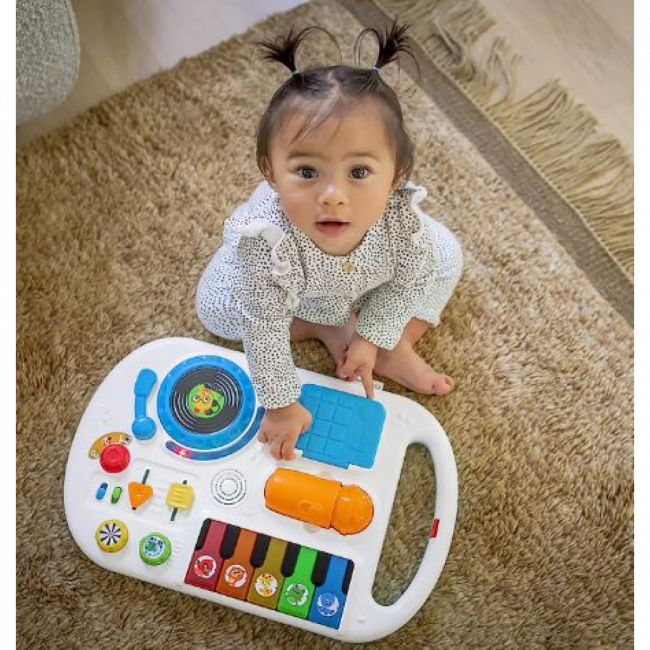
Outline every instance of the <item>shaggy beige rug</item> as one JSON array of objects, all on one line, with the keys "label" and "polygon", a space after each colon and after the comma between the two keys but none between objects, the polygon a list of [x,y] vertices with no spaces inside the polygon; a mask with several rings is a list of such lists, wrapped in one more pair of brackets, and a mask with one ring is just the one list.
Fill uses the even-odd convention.
[{"label": "shaggy beige rug", "polygon": [[[255,124],[269,97],[285,76],[281,69],[249,61],[248,37],[272,34],[291,23],[324,25],[338,37],[347,59],[362,24],[341,5],[320,1],[271,18],[248,32],[127,90],[19,153],[17,167],[17,321],[18,333],[17,532],[18,636],[20,648],[273,648],[336,647],[333,641],[105,571],[86,559],[67,531],[63,508],[63,478],[69,446],[86,404],[104,377],[130,351],[150,340],[175,334],[219,342],[203,330],[194,312],[194,292],[200,273],[220,241],[223,221],[259,180],[253,157]],[[465,251],[465,273],[439,328],[426,334],[418,349],[431,364],[455,377],[457,389],[445,399],[409,395],[435,414],[446,430],[455,452],[459,475],[459,513],[452,549],[437,587],[419,613],[397,633],[373,645],[384,648],[559,648],[632,647],[633,603],[633,331],[622,315],[605,299],[549,229],[424,90],[409,91],[413,82],[402,74],[405,110],[419,155],[413,179],[429,188],[428,211],[458,234]],[[413,447],[408,454],[377,580],[377,600],[393,602],[409,582],[424,550],[432,509],[431,465],[423,449]],[[294,346],[297,365],[329,374],[334,368],[321,344],[310,342]],[[330,62],[334,56],[326,41],[313,40],[313,59]],[[409,394],[390,382],[387,390]]]}]

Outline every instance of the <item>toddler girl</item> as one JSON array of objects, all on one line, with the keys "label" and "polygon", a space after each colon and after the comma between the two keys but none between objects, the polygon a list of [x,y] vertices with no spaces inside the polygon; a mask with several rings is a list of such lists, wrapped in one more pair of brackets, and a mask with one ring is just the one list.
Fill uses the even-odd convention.
[{"label": "toddler girl", "polygon": [[225,223],[223,241],[200,280],[197,293],[198,316],[208,330],[227,339],[242,340],[256,394],[265,411],[258,435],[260,441],[269,442],[274,458],[291,460],[297,437],[309,428],[312,416],[298,401],[302,389],[291,355],[290,342],[316,338],[325,344],[337,364],[337,376],[348,380],[361,378],[368,399],[373,397],[372,371],[420,393],[442,395],[453,389],[453,379],[432,369],[412,348],[430,326],[436,326],[462,271],[462,254],[456,239],[444,226],[423,213],[419,206],[427,191],[407,181],[413,166],[413,146],[406,132],[398,97],[382,78],[381,69],[403,53],[411,55],[405,26],[392,25],[384,34],[374,29],[364,30],[357,41],[370,31],[378,38],[379,50],[376,64],[368,69],[341,65],[300,70],[295,67],[295,51],[312,27],[263,43],[266,58],[285,64],[292,74],[276,92],[260,122],[257,141],[257,163],[265,179]]}]

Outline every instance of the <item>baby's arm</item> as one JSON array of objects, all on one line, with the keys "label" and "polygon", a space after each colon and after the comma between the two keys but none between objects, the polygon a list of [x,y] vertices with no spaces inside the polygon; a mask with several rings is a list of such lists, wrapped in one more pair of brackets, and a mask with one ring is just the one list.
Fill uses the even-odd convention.
[{"label": "baby's arm", "polygon": [[380,348],[391,350],[396,346],[403,334],[405,328],[411,319],[417,304],[425,298],[426,279],[408,284],[393,280],[379,287],[371,292],[360,310],[355,332],[350,342],[344,361],[337,369],[337,376],[349,380],[360,377],[368,398],[374,398],[374,389],[372,374]]},{"label": "baby's arm", "polygon": [[408,283],[402,282],[396,279],[390,281],[372,291],[361,308],[356,326],[356,331],[362,338],[380,348],[391,350],[396,346],[402,336],[404,329],[411,319],[417,307],[426,297],[427,278],[426,276]]},{"label": "baby's arm", "polygon": [[411,209],[402,208],[403,212],[397,217],[389,221],[389,233],[394,269],[392,279],[367,294],[360,309],[356,330],[360,336],[380,348],[391,350],[396,346],[413,315],[428,297],[428,287],[432,278],[438,271],[438,256],[428,235],[425,221],[431,218],[423,214],[416,215]]},{"label": "baby's arm", "polygon": [[409,250],[408,241],[395,256],[394,278],[363,297],[356,329],[359,334],[381,348],[392,350],[400,340],[406,327],[415,315],[434,327],[438,324],[441,313],[448,301],[460,277],[462,270],[463,255],[460,246],[452,233],[438,222],[428,227],[427,237],[413,243]]},{"label": "baby's arm", "polygon": [[265,410],[258,434],[258,441],[269,442],[272,455],[277,459],[293,459],[293,452],[298,436],[311,426],[311,414],[297,401],[301,391],[301,385],[292,357],[290,345],[290,328],[294,312],[287,304],[287,293],[273,279],[268,243],[260,238],[242,238],[238,248],[243,274],[241,291],[239,297],[243,321],[242,339],[252,381],[258,400]]},{"label": "baby's arm", "polygon": [[252,381],[259,400],[265,410],[258,434],[258,440],[270,443],[271,454],[278,460],[291,460],[294,456],[293,452],[298,436],[309,428],[312,418],[311,414],[297,401],[301,391],[301,387],[291,354],[289,329],[290,321],[262,321],[249,315],[245,319],[245,330],[243,341]]}]

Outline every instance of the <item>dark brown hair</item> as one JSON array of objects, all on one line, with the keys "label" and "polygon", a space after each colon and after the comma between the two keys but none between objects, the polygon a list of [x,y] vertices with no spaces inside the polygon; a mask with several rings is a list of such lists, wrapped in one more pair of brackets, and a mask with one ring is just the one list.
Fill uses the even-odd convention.
[{"label": "dark brown hair", "polygon": [[362,100],[376,101],[383,114],[388,137],[395,156],[396,178],[407,180],[412,170],[414,162],[413,145],[404,125],[401,107],[395,92],[382,78],[378,71],[384,66],[397,60],[402,53],[411,57],[417,66],[417,62],[410,49],[410,38],[405,34],[409,25],[399,25],[395,22],[383,31],[375,28],[365,28],[357,38],[354,49],[356,62],[359,63],[361,42],[368,33],[374,34],[379,46],[377,59],[373,67],[355,67],[343,65],[297,69],[295,59],[296,51],[307,35],[316,30],[323,31],[336,43],[332,35],[322,28],[315,26],[305,28],[298,32],[291,28],[287,34],[279,35],[274,39],[257,42],[263,49],[263,58],[284,64],[293,73],[275,93],[260,121],[257,134],[257,165],[265,176],[268,170],[270,155],[270,144],[273,137],[289,118],[302,112],[304,119],[295,137],[299,137],[316,128],[332,116],[344,114]]}]

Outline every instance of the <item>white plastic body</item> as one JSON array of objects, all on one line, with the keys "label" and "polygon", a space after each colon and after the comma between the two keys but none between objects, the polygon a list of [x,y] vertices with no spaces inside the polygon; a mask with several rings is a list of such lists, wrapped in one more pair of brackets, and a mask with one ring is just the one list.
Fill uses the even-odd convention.
[{"label": "white plastic body", "polygon": [[[378,390],[375,398],[386,407],[386,421],[372,469],[351,466],[347,470],[301,457],[298,450],[293,461],[275,461],[267,446],[254,439],[231,456],[212,461],[188,460],[170,452],[164,445],[170,438],[158,420],[156,401],[161,382],[176,365],[196,355],[216,355],[229,359],[248,372],[245,355],[213,345],[186,338],[166,338],[149,343],[130,354],[113,369],[99,387],[85,411],[72,444],[66,470],[64,490],[65,511],[70,531],[81,550],[94,562],[103,568],[342,641],[363,642],[378,639],[400,628],[419,610],[433,589],[442,570],[451,543],[457,508],[457,474],[452,448],[440,424],[426,409],[409,399]],[[186,584],[184,580],[201,527],[207,517],[350,559],[355,564],[340,627],[336,629]],[[410,586],[392,606],[381,606],[372,597],[373,584],[407,447],[415,442],[425,444],[432,457],[435,475],[435,519],[439,520],[436,536],[429,539],[422,562]],[[334,530],[319,528],[268,510],[264,501],[264,485],[277,467],[288,467],[339,481],[344,485],[357,484],[371,496],[375,513],[369,526],[360,534],[344,536]],[[155,420],[158,431],[150,441],[133,440],[129,446],[131,461],[127,469],[118,474],[108,474],[87,453],[100,435],[117,431],[130,434],[134,411],[134,385],[141,368],[155,370],[158,380],[147,400],[147,414]],[[235,505],[222,505],[212,496],[211,481],[223,469],[236,469],[245,476],[246,497]],[[154,530],[170,538],[173,548],[171,558],[161,566],[149,566],[139,558],[138,540]],[[94,535],[101,520],[117,519],[127,524],[129,543],[120,552],[108,553],[100,550]],[[195,496],[191,509],[179,511],[174,521],[165,500],[169,483],[185,481],[193,487]],[[300,380],[363,396],[363,386],[299,369]],[[131,508],[127,489],[129,481],[141,482],[146,468],[150,472],[146,483],[154,487],[154,496],[136,511]],[[118,504],[111,504],[111,491],[118,484],[124,491]],[[102,482],[108,482],[106,496],[100,502],[94,495]]]}]

